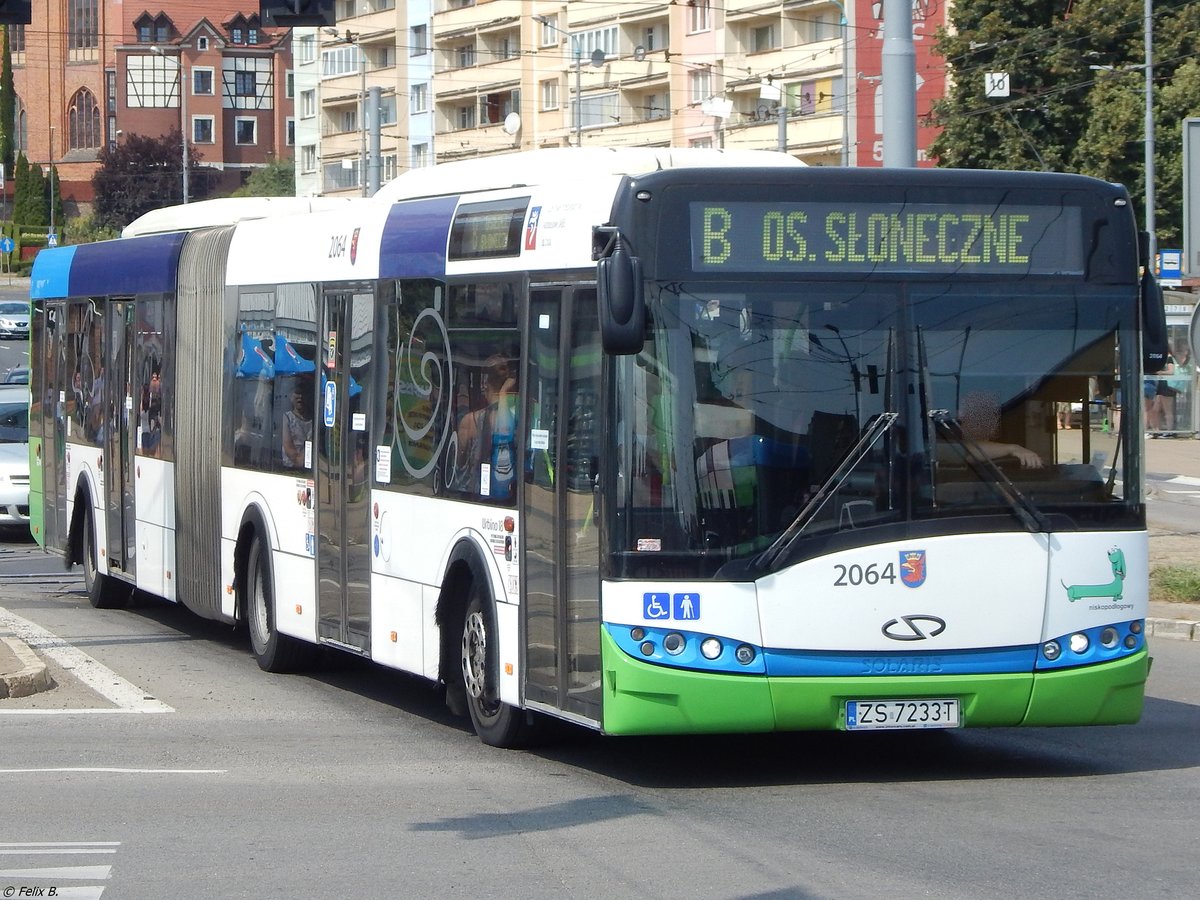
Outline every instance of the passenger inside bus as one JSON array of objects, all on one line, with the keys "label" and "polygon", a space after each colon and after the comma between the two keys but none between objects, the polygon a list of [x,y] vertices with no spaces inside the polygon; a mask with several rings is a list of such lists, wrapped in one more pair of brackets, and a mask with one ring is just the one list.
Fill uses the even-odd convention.
[{"label": "passenger inside bus", "polygon": [[306,455],[306,447],[312,440],[313,431],[311,395],[312,387],[311,383],[305,379],[298,379],[290,395],[291,408],[284,413],[281,431],[282,453],[282,461],[285,468],[307,468]]},{"label": "passenger inside bus", "polygon": [[457,455],[455,463],[455,485],[460,489],[495,499],[507,499],[512,493],[514,470],[514,443],[518,388],[514,368],[505,356],[497,354],[487,358],[482,378],[483,404],[462,417],[457,428]]}]

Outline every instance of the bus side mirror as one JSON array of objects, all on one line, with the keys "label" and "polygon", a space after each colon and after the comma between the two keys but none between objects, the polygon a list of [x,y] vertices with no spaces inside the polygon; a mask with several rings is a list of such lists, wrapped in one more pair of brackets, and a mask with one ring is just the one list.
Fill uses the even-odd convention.
[{"label": "bus side mirror", "polygon": [[1140,293],[1141,301],[1143,367],[1145,374],[1153,374],[1162,371],[1166,366],[1169,349],[1168,344],[1168,332],[1162,292],[1152,272],[1147,267],[1142,276]]},{"label": "bus side mirror", "polygon": [[633,355],[643,350],[645,337],[645,301],[641,259],[628,252],[623,241],[618,239],[611,254],[597,261],[597,290],[602,347],[605,352],[614,355]]}]

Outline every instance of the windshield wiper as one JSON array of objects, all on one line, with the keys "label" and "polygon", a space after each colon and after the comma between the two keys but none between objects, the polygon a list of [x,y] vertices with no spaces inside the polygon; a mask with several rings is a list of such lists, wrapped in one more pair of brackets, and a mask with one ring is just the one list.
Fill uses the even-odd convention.
[{"label": "windshield wiper", "polygon": [[995,488],[1021,523],[1032,533],[1048,533],[1053,529],[1048,519],[1012,482],[995,462],[987,456],[979,445],[962,434],[960,423],[945,410],[931,410],[928,415],[938,432],[949,439],[950,444],[981,480]]},{"label": "windshield wiper", "polygon": [[862,435],[793,521],[772,544],[750,562],[749,567],[751,571],[760,571],[768,568],[790,547],[837,489],[841,486],[850,473],[898,418],[898,413],[886,412],[874,417]]}]

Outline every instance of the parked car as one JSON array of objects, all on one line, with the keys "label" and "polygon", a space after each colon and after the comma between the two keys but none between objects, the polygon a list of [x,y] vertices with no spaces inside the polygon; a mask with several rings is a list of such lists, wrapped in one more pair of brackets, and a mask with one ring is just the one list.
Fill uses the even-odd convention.
[{"label": "parked car", "polygon": [[29,368],[25,366],[17,366],[8,369],[0,379],[0,383],[7,384],[29,384]]},{"label": "parked car", "polygon": [[27,338],[29,334],[30,308],[28,302],[14,301],[0,301],[0,338]]},{"label": "parked car", "polygon": [[29,492],[30,472],[29,449],[29,392],[27,387],[18,385],[0,385],[0,526],[29,525]]}]

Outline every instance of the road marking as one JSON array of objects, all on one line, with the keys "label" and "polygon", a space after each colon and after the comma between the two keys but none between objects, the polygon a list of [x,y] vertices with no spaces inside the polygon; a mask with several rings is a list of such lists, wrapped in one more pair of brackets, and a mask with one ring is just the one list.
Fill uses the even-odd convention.
[{"label": "road marking", "polygon": [[[125,679],[82,651],[45,629],[0,607],[0,627],[6,628],[36,651],[53,660],[92,690],[111,702],[122,712],[135,713],[161,713],[174,712],[173,708],[147,695],[145,691]],[[0,715],[23,710],[0,710]],[[54,710],[59,713],[76,711]]]},{"label": "road marking", "polygon": [[[61,885],[65,881],[107,881],[111,879],[112,865],[84,865],[78,866],[21,867],[0,869],[0,882],[5,882],[3,897],[50,896],[50,888],[54,891],[52,896],[69,900],[100,900],[106,888],[105,884]],[[66,855],[115,854],[122,842],[114,841],[44,842],[0,842],[0,854],[33,856],[40,855]],[[43,893],[35,893],[40,889]]]},{"label": "road marking", "polygon": [[0,878],[25,879],[36,879],[107,880],[113,867],[107,866],[83,866],[13,869],[0,869]]},{"label": "road marking", "polygon": [[[124,774],[225,774],[229,770],[205,769],[163,769],[141,768],[101,767],[47,767],[43,768],[14,768],[0,769],[0,775],[9,774],[66,773],[101,773]],[[11,846],[37,846],[39,845],[0,844],[0,848]],[[0,853],[6,852],[1,848]],[[69,846],[56,844],[55,846]]]}]

